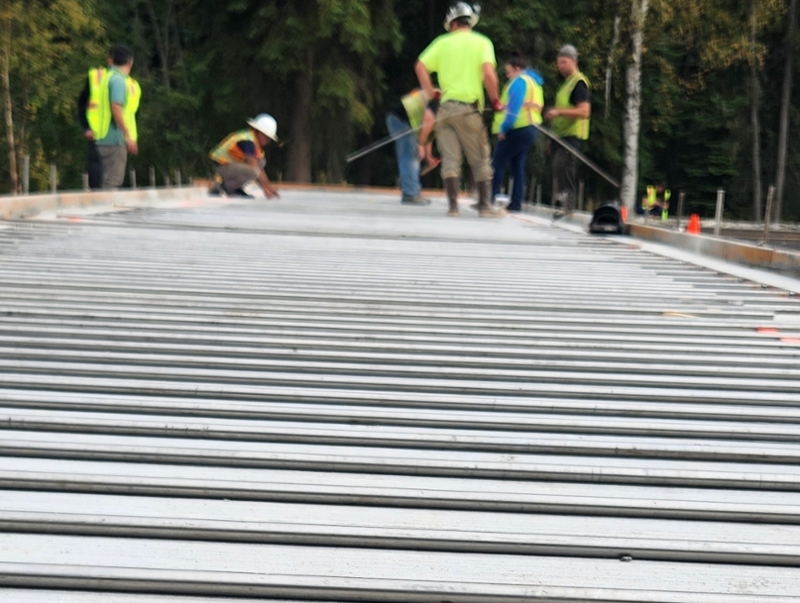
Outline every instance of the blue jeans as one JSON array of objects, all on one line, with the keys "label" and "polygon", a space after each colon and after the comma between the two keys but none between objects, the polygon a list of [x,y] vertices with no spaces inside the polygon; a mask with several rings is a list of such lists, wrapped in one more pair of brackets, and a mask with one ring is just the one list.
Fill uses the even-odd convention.
[{"label": "blue jeans", "polygon": [[511,174],[514,180],[514,184],[508,209],[520,211],[523,197],[526,179],[525,172],[525,165],[529,149],[535,141],[538,133],[535,127],[528,126],[509,131],[504,140],[499,141],[495,149],[493,160],[493,167],[494,173],[492,181],[492,190],[493,196],[499,195],[507,164],[511,162]]},{"label": "blue jeans", "polygon": [[[415,197],[421,194],[420,170],[420,162],[418,158],[418,141],[416,132],[411,131],[395,140],[395,148],[399,172],[400,184],[403,196]],[[389,113],[385,119],[390,136],[394,136],[410,128],[410,124],[393,113]]]}]

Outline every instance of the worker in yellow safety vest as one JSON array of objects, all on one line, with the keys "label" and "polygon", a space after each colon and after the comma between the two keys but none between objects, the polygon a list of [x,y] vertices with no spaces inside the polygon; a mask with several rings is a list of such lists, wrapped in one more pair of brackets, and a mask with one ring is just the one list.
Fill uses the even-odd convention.
[{"label": "worker in yellow safety vest", "polygon": [[432,156],[432,142],[428,139],[435,121],[435,115],[439,105],[437,92],[434,98],[428,98],[422,89],[418,88],[405,95],[386,115],[387,130],[394,139],[400,186],[402,192],[401,203],[420,206],[428,205],[432,202],[422,196],[421,171],[421,161],[425,160],[429,167],[435,167],[440,162]]},{"label": "worker in yellow safety vest", "polygon": [[646,194],[642,200],[642,213],[646,216],[650,215],[655,216],[661,216],[662,220],[668,220],[669,201],[671,197],[671,191],[666,188],[664,184],[652,185],[646,187]]},{"label": "worker in yellow safety vest", "polygon": [[[557,55],[557,69],[565,81],[557,92],[555,106],[545,112],[544,119],[551,123],[551,131],[568,144],[580,152],[583,142],[589,139],[591,108],[591,93],[589,80],[578,68],[578,53],[573,45],[564,45]],[[553,182],[553,206],[561,204],[561,209],[555,217],[567,214],[575,209],[577,202],[578,180],[577,172],[578,166],[576,157],[560,145],[550,144],[551,167]]]},{"label": "worker in yellow safety vest", "polygon": [[111,48],[107,61],[108,67],[94,68],[89,70],[86,84],[78,102],[80,119],[85,137],[88,142],[89,186],[93,189],[119,187],[123,184],[128,153],[138,154],[138,129],[135,117],[141,101],[141,87],[130,75],[133,64],[133,55],[130,49],[122,45],[116,45]]},{"label": "worker in yellow safety vest", "polygon": [[525,165],[529,150],[536,140],[538,132],[535,126],[542,123],[543,94],[542,85],[544,81],[541,75],[528,67],[526,58],[520,52],[515,52],[509,57],[504,66],[508,82],[502,91],[500,100],[505,110],[495,114],[492,131],[498,139],[493,158],[493,173],[492,187],[493,199],[499,194],[504,177],[507,164],[511,163],[511,176],[513,180],[513,188],[506,211],[521,212],[526,178]]},{"label": "worker in yellow safety vest", "polygon": [[279,197],[278,190],[273,186],[264,170],[266,163],[265,155],[263,150],[271,141],[278,142],[276,121],[270,114],[261,114],[254,119],[247,121],[248,128],[234,132],[228,136],[211,151],[209,156],[214,164],[216,181],[210,191],[212,195],[224,194],[228,196],[234,196],[251,198],[254,196],[245,191],[245,186],[254,181],[258,182],[266,197],[271,198]]}]

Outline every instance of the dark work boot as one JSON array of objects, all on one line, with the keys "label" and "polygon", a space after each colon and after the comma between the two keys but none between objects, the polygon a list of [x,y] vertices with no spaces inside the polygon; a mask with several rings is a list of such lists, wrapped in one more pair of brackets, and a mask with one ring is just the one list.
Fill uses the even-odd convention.
[{"label": "dark work boot", "polygon": [[492,184],[490,180],[477,183],[478,195],[479,195],[478,210],[480,217],[504,217],[506,214],[505,210],[500,208],[495,208],[492,203]]},{"label": "dark work boot", "polygon": [[458,198],[459,190],[459,182],[458,178],[445,178],[444,181],[449,206],[447,214],[449,216],[458,216],[459,214]]}]

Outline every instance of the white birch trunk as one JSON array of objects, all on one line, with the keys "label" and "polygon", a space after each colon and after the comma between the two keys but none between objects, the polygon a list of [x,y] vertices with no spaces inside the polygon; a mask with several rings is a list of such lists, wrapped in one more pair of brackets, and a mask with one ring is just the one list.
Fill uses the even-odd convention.
[{"label": "white birch trunk", "polygon": [[753,132],[752,148],[753,176],[753,209],[754,221],[760,221],[763,217],[761,166],[761,158],[760,147],[761,143],[760,130],[760,100],[761,96],[758,59],[756,52],[757,34],[757,13],[758,7],[757,0],[751,0],[751,13],[750,34],[751,56],[751,124]]},{"label": "white birch trunk", "polygon": [[635,210],[638,182],[638,156],[641,110],[641,71],[644,24],[649,7],[649,0],[631,0],[631,30],[632,54],[626,74],[627,109],[623,125],[623,173],[620,193],[621,201],[628,210],[629,214]]},{"label": "white birch trunk", "polygon": [[774,216],[776,223],[782,220],[788,140],[789,110],[794,71],[794,57],[796,50],[796,14],[797,0],[791,0],[788,12],[788,30],[786,42],[786,56],[781,103],[777,163],[775,202]]},{"label": "white birch trunk", "polygon": [[614,56],[619,43],[620,35],[621,16],[617,15],[614,19],[613,32],[613,36],[607,62],[605,88],[605,117],[608,118],[610,114],[612,83]]}]

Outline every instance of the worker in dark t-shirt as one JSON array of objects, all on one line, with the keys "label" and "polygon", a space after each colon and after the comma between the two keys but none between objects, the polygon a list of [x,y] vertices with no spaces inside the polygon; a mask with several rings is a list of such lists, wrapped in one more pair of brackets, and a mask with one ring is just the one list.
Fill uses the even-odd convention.
[{"label": "worker in dark t-shirt", "polygon": [[[589,79],[578,70],[578,53],[574,46],[564,45],[557,56],[557,70],[565,80],[556,96],[555,106],[544,113],[544,120],[551,122],[551,130],[574,149],[581,150],[582,142],[589,138],[591,109],[591,93]],[[561,205],[561,211],[556,213],[556,217],[570,213],[575,209],[577,202],[578,181],[577,176],[577,157],[559,145],[551,145],[551,168],[553,179],[553,205]]]}]

